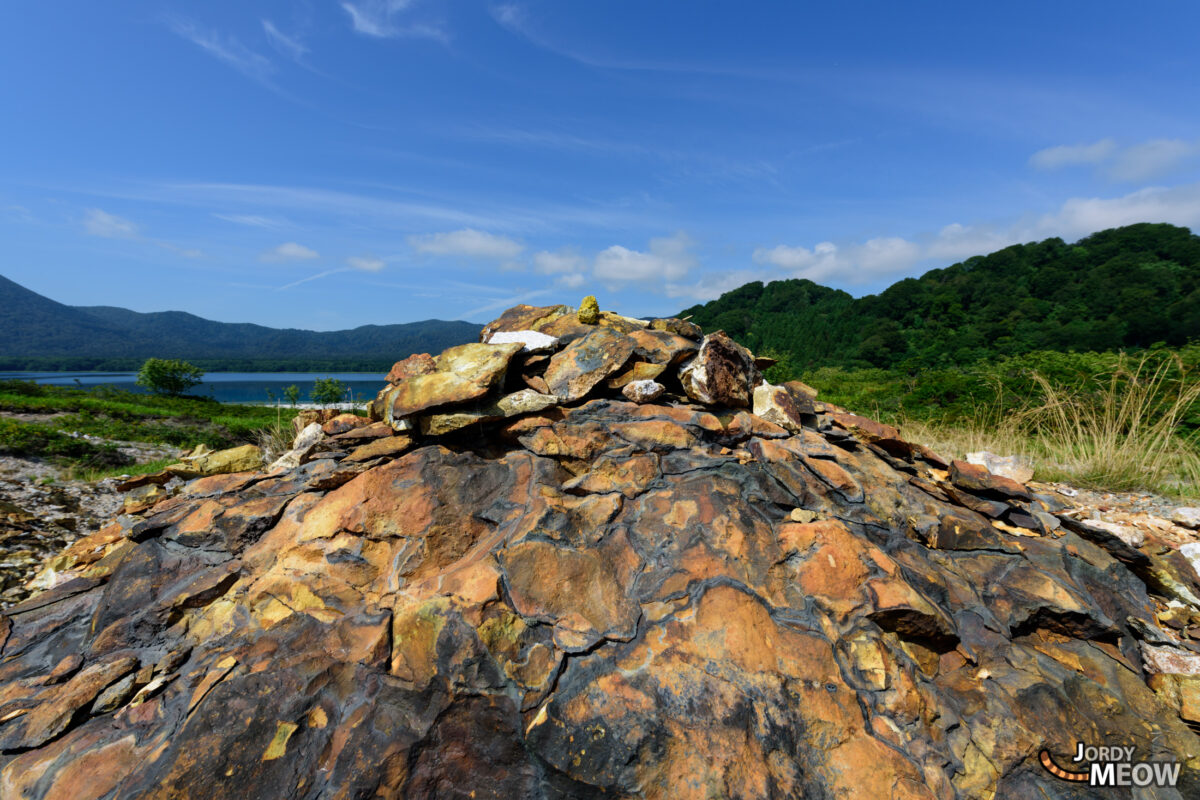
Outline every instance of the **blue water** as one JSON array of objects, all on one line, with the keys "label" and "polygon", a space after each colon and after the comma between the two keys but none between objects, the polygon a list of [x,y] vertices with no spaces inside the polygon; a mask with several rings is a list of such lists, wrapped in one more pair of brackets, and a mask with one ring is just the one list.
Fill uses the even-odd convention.
[{"label": "blue water", "polygon": [[[222,403],[273,403],[275,398],[282,400],[282,392],[285,387],[296,384],[301,390],[301,402],[310,402],[309,395],[317,378],[335,378],[346,384],[352,394],[346,401],[365,402],[371,400],[384,385],[385,373],[231,372],[211,372],[204,375],[203,382],[191,390],[188,394],[211,397]],[[136,386],[136,372],[0,372],[0,380],[15,379],[62,386],[79,386],[83,388],[105,385],[136,392],[143,392],[143,388]]]}]

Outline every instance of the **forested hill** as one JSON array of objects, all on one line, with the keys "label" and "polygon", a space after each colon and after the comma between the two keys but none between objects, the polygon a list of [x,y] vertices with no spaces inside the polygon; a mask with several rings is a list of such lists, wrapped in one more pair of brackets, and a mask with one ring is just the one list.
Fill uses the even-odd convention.
[{"label": "forested hill", "polygon": [[857,298],[803,279],[749,283],[710,302],[682,311],[707,331],[722,329],[757,352],[772,351],[787,356],[798,369],[829,366],[925,367],[963,365],[994,357],[1042,350],[1077,351],[1143,348],[1159,342],[1177,346],[1200,338],[1200,237],[1181,227],[1164,224],[1137,224],[1096,233],[1071,245],[1057,238],[1011,247],[898,282],[880,294]]},{"label": "forested hill", "polygon": [[0,370],[117,370],[136,369],[148,357],[183,358],[210,370],[298,370],[385,371],[397,360],[416,352],[439,352],[448,347],[478,339],[480,325],[466,322],[434,320],[390,325],[366,325],[351,330],[320,332],[295,329],[277,329],[251,324],[214,322],[180,311],[141,313],[114,307],[74,307],[55,302],[0,275]]}]

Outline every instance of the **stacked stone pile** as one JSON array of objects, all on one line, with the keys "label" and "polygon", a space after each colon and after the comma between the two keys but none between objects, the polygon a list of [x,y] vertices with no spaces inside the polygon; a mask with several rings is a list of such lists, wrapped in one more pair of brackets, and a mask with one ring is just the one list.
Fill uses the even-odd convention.
[{"label": "stacked stone pile", "polygon": [[1071,767],[1078,743],[1131,748],[1135,759],[1179,761],[1177,786],[1145,789],[1141,798],[1200,797],[1200,580],[1177,542],[1080,518],[1059,499],[967,462],[948,462],[889,427],[820,402],[806,386],[764,384],[754,356],[718,332],[706,336],[683,320],[629,320],[587,305],[581,309],[515,307],[483,330],[481,342],[399,362],[366,417],[317,413],[302,419],[293,449],[268,466],[193,478],[175,494],[144,499],[52,560],[37,579],[44,590],[0,616],[0,797],[9,798],[826,798],[1083,798],[1089,789],[1050,773],[1043,757]]}]

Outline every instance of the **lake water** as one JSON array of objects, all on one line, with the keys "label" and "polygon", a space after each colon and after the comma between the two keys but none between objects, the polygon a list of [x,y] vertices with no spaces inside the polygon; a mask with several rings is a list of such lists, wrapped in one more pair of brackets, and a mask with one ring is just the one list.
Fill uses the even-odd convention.
[{"label": "lake water", "polygon": [[[195,387],[188,393],[203,396],[209,396],[222,403],[247,403],[262,404],[274,402],[266,392],[281,400],[284,387],[295,385],[301,389],[301,402],[308,402],[316,378],[335,378],[346,384],[352,393],[354,402],[370,401],[384,385],[385,373],[229,372],[211,372],[205,374],[201,385]],[[73,387],[77,385],[86,388],[102,385],[109,385],[134,392],[145,392],[136,385],[136,372],[0,372],[0,380],[12,379],[32,380],[38,383]]]}]

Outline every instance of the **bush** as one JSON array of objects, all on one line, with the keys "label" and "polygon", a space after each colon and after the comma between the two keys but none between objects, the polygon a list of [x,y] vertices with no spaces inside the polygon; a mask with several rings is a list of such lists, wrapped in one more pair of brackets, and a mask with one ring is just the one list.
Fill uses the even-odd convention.
[{"label": "bush", "polygon": [[205,371],[182,360],[150,358],[144,363],[139,371],[136,383],[156,394],[172,396],[178,396],[200,383]]},{"label": "bush", "polygon": [[330,378],[319,378],[315,382],[311,397],[313,401],[324,407],[340,402],[346,394],[346,385],[341,380]]}]

